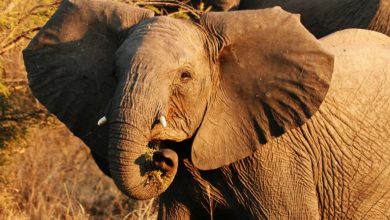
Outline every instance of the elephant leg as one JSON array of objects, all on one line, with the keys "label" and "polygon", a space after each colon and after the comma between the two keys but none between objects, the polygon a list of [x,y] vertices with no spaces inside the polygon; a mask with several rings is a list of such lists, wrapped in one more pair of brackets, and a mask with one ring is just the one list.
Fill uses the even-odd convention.
[{"label": "elephant leg", "polygon": [[159,220],[172,219],[182,220],[197,219],[210,219],[210,215],[208,211],[202,205],[202,193],[197,182],[192,174],[185,168],[182,162],[179,167],[181,167],[178,171],[178,173],[175,178],[170,187],[160,196],[159,201],[159,211],[158,218]]},{"label": "elephant leg", "polygon": [[189,220],[190,218],[190,212],[188,208],[184,204],[176,202],[171,202],[165,201],[162,199],[160,199],[159,206],[158,218],[159,220],[172,219]]}]

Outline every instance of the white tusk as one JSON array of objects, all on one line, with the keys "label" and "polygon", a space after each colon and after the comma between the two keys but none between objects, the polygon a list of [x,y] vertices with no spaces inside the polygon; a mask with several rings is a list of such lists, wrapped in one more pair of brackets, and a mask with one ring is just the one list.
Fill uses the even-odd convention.
[{"label": "white tusk", "polygon": [[108,120],[107,119],[104,115],[103,117],[98,120],[97,125],[100,126],[101,126],[107,123]]},{"label": "white tusk", "polygon": [[167,122],[165,116],[161,116],[160,119],[159,119],[163,127],[167,127]]}]

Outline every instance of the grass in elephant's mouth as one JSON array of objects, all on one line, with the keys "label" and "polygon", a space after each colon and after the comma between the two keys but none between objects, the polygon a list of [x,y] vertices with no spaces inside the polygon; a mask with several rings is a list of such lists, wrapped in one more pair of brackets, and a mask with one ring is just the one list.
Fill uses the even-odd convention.
[{"label": "grass in elephant's mouth", "polygon": [[145,150],[145,154],[144,154],[147,170],[148,170],[146,175],[148,176],[146,183],[147,184],[157,184],[158,186],[163,188],[166,187],[167,182],[163,172],[160,170],[155,168],[153,164],[153,157],[154,153],[158,151],[160,149],[167,148],[166,141],[150,141],[147,146]]},{"label": "grass in elephant's mouth", "polygon": [[182,142],[166,141],[168,140],[158,141],[150,141],[146,147],[144,155],[145,162],[147,167],[146,170],[147,180],[145,184],[157,184],[158,187],[166,188],[168,183],[168,182],[165,176],[165,173],[157,168],[153,166],[153,157],[154,153],[158,151],[160,149],[168,148],[175,151],[179,155],[181,154],[177,152],[182,152],[184,147],[185,146],[190,147],[193,140],[192,139],[185,140]]},{"label": "grass in elephant's mouth", "polygon": [[160,148],[160,141],[151,141],[153,142],[149,142],[148,146],[146,147],[144,157],[145,155],[145,161],[147,162],[151,162],[153,158],[153,154],[159,150]]},{"label": "grass in elephant's mouth", "polygon": [[166,140],[160,141],[152,140],[154,141],[150,141],[147,146],[145,152],[145,158],[147,161],[151,161],[154,153],[160,149],[168,148],[174,150],[178,148],[179,145],[180,147],[181,142],[168,141]]}]

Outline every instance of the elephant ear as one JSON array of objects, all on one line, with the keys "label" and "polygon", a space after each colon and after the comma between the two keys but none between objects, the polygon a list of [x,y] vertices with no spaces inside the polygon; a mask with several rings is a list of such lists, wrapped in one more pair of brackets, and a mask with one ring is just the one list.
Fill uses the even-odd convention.
[{"label": "elephant ear", "polygon": [[271,9],[229,12],[215,12],[204,15],[201,20],[201,24],[210,34],[216,38],[214,45],[218,45],[218,57],[216,61],[219,83],[216,87],[215,96],[209,104],[203,121],[194,139],[192,150],[192,161],[198,169],[206,170],[218,168],[249,156],[259,147],[289,130],[298,127],[304,123],[316,112],[327,93],[333,69],[333,57],[321,46],[319,41],[306,30],[300,22],[299,16],[288,13],[277,7]]},{"label": "elephant ear", "polygon": [[125,37],[128,29],[142,20],[153,16],[153,11],[133,7],[126,4],[100,0],[64,0],[54,15],[35,37],[23,52],[30,86],[34,95],[48,110],[59,118],[75,135],[79,137],[90,147],[101,163],[107,163],[101,158],[107,158],[108,132],[108,126],[97,127],[97,122],[104,114],[116,87],[115,70],[115,53],[121,43],[121,39]]}]

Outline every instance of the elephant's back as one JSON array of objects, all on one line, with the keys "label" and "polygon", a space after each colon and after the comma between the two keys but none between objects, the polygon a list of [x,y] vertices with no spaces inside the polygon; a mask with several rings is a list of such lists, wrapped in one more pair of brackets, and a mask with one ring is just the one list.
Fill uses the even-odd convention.
[{"label": "elephant's back", "polygon": [[[334,69],[332,79],[327,98],[333,98],[337,103],[341,103],[349,109],[355,109],[358,111],[368,108],[367,104],[371,103],[370,107],[375,107],[375,103],[380,102],[375,98],[383,97],[382,111],[390,111],[390,100],[383,100],[390,97],[390,37],[380,33],[372,31],[357,29],[347,29],[327,36],[320,40],[323,44],[335,57]],[[388,108],[383,108],[385,103]]]},{"label": "elephant's back", "polygon": [[[324,37],[319,40],[326,45],[325,46],[336,53],[340,53],[336,51],[342,50],[346,48],[355,49],[366,49],[370,46],[390,46],[390,39],[387,35],[377,32],[368,30],[360,29],[346,29],[331,34]],[[385,47],[381,49],[386,49]]]},{"label": "elephant's back", "polygon": [[[356,29],[347,29],[349,30],[340,31],[321,39],[321,41],[328,50],[335,55],[334,64],[334,70],[332,76],[331,84],[323,105],[320,110],[333,105],[339,109],[345,111],[351,119],[361,121],[362,124],[369,124],[375,128],[381,127],[383,133],[386,137],[390,137],[390,37],[380,33],[372,31]],[[388,147],[390,152],[390,139]]]},{"label": "elephant's back", "polygon": [[[318,112],[302,130],[317,130],[322,131],[318,138],[319,152],[322,152],[324,161],[321,169],[323,173],[318,183],[325,189],[333,187],[337,189],[334,193],[335,204],[341,203],[343,207],[351,207],[348,212],[342,211],[343,215],[354,218],[383,219],[390,214],[388,207],[390,200],[390,137],[390,38],[385,35],[371,31],[351,29],[334,33],[321,40],[324,44],[335,56],[334,72],[328,94]],[[324,181],[333,176],[333,182]]]}]

